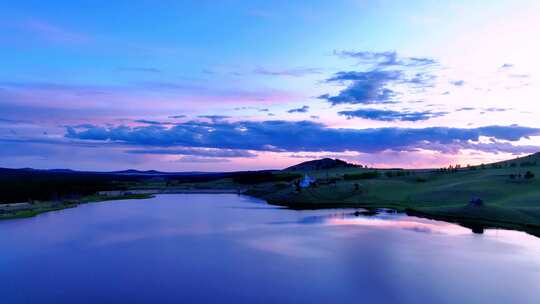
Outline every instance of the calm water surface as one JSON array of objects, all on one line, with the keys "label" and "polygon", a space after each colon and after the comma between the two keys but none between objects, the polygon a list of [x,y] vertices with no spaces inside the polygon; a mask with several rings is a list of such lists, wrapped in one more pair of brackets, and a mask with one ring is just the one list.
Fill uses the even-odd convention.
[{"label": "calm water surface", "polygon": [[77,208],[44,214],[34,218],[0,222],[0,303],[331,303],[540,303],[540,239],[520,232],[487,229],[481,236],[457,225],[399,215],[354,216],[353,210],[297,211],[279,209],[252,198],[234,195],[161,195],[151,199],[122,201],[83,205]]}]

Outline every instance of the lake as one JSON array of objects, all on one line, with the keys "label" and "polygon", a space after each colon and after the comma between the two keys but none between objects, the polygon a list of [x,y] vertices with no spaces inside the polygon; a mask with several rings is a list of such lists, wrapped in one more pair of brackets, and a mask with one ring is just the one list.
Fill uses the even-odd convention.
[{"label": "lake", "polygon": [[142,200],[128,200],[82,205],[76,208],[43,214],[34,218],[0,221],[0,302],[4,304],[19,303],[322,303],[538,303],[540,296],[540,239],[522,232],[501,230],[485,230],[483,234],[475,234],[469,229],[453,224],[385,212],[372,216],[359,215],[352,210],[296,211],[274,207],[254,198],[230,194],[170,194]]}]

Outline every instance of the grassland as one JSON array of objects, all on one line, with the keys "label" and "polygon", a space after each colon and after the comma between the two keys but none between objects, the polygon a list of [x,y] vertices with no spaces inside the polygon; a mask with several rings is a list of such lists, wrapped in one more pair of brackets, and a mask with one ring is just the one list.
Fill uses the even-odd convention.
[{"label": "grassland", "polygon": [[[305,171],[301,173],[316,177],[320,181],[307,188],[299,189],[294,187],[275,184],[261,184],[251,187],[246,193],[265,200],[272,204],[298,209],[339,208],[390,208],[416,215],[461,223],[468,226],[496,227],[520,229],[540,236],[540,168],[532,163],[517,161],[490,165],[449,170],[379,170],[355,168]],[[469,204],[472,198],[479,198],[484,202],[480,205]],[[536,177],[525,178],[527,170]]]}]

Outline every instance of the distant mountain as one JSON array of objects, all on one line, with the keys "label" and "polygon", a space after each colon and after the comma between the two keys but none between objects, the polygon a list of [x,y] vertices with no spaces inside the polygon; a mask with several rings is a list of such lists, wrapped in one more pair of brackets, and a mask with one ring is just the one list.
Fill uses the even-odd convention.
[{"label": "distant mountain", "polygon": [[64,173],[71,173],[78,172],[70,169],[38,169],[30,168],[26,167],[28,168],[13,169],[1,168],[0,169],[15,170],[25,171],[32,172],[39,172]]},{"label": "distant mountain", "polygon": [[303,162],[299,164],[289,167],[284,170],[289,171],[303,171],[318,170],[322,170],[338,168],[349,168],[358,167],[358,166],[339,159],[324,158],[324,159],[315,160]]},{"label": "distant mountain", "polygon": [[170,173],[168,173],[161,172],[154,170],[149,170],[143,171],[131,169],[127,170],[117,171],[110,172],[106,172],[109,174],[113,174],[130,175],[165,175]]},{"label": "distant mountain", "polygon": [[181,176],[204,175],[209,175],[224,174],[221,172],[199,172],[195,171],[179,172],[163,172],[155,170],[137,170],[133,169],[118,171],[111,171],[107,172],[97,171],[81,171],[69,169],[44,169],[24,168],[16,169],[4,168],[0,168],[0,174],[8,172],[13,172],[43,174],[73,174],[96,175],[103,175],[146,176]]}]

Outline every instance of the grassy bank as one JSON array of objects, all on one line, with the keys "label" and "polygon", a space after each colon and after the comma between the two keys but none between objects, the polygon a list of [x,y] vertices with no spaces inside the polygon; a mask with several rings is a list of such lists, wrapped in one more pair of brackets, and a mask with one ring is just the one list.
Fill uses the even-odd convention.
[{"label": "grassy bank", "polygon": [[153,195],[147,194],[131,194],[127,195],[110,196],[96,195],[92,195],[83,197],[80,199],[71,201],[55,202],[37,202],[29,206],[29,208],[23,210],[3,211],[0,215],[0,220],[10,219],[27,218],[35,216],[46,212],[57,211],[69,208],[74,208],[81,204],[92,203],[116,200],[137,199],[145,199],[153,197]]},{"label": "grassy bank", "polygon": [[[496,227],[523,230],[540,236],[540,181],[540,170],[538,166],[501,165],[465,168],[457,170],[370,170],[361,168],[309,171],[303,173],[318,178],[319,182],[307,188],[299,189],[290,185],[286,187],[273,183],[256,184],[245,193],[265,200],[271,204],[285,206],[294,209],[345,208],[389,208],[415,215],[459,223],[468,226]],[[482,200],[482,205],[471,205],[470,200],[477,197]],[[526,178],[526,172],[532,175]]]}]

